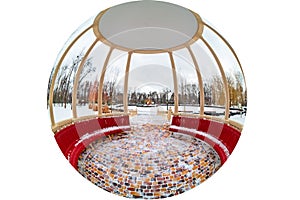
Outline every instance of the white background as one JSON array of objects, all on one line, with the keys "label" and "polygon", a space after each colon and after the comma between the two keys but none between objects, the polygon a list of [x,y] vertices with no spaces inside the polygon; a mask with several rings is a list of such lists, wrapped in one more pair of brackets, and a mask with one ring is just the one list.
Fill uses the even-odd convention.
[{"label": "white background", "polygon": [[[194,10],[216,27],[219,32],[229,40],[239,56],[245,73],[248,89],[248,113],[243,134],[232,156],[218,172],[204,183],[191,191],[170,199],[251,199],[300,199],[299,190],[300,173],[299,158],[299,97],[299,79],[298,75],[299,63],[300,30],[298,21],[300,17],[298,1],[260,0],[243,1],[235,0],[184,0],[169,0]],[[68,164],[57,146],[50,128],[50,121],[46,107],[46,95],[48,80],[53,64],[60,49],[73,31],[83,22],[91,16],[108,7],[126,1],[120,0],[62,0],[40,1],[36,0],[18,1],[11,0],[0,3],[0,96],[1,136],[0,153],[0,199],[123,199],[98,188],[85,179]]]}]

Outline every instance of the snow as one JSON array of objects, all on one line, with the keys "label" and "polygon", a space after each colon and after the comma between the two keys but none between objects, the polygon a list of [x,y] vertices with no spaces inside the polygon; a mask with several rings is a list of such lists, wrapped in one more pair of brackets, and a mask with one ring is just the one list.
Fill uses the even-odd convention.
[{"label": "snow", "polygon": [[[167,122],[166,116],[159,116],[156,114],[160,111],[161,112],[166,112],[168,107],[164,105],[165,106],[147,107],[128,106],[128,110],[137,110],[138,115],[130,117],[131,123],[135,124],[143,122],[148,123],[159,124]],[[54,112],[55,122],[58,122],[64,120],[73,118],[72,114],[71,105],[67,103],[66,108],[60,105],[54,105]],[[88,104],[80,106],[77,106],[77,111],[78,117],[85,116],[93,115],[97,115],[99,113],[88,108]],[[189,113],[199,113],[199,106],[179,106],[178,109],[179,111]],[[241,124],[244,124],[246,118],[245,114],[237,114],[229,117],[230,119]],[[205,112],[210,112],[223,113],[225,108],[214,107],[205,107]],[[123,105],[115,105],[111,108],[116,109],[123,109]],[[174,111],[174,106],[167,106],[170,108]],[[219,115],[220,118],[224,117],[223,115]]]}]

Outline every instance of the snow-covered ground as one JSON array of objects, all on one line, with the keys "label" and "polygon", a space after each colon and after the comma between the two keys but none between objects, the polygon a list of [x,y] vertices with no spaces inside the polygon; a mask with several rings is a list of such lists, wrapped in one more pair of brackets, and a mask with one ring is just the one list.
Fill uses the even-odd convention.
[{"label": "snow-covered ground", "polygon": [[[147,122],[155,124],[165,122],[167,121],[166,116],[156,114],[160,111],[167,111],[167,107],[165,106],[149,107],[143,107],[129,106],[128,109],[131,110],[137,110],[138,115],[131,117],[131,120],[133,124],[143,121],[143,122]],[[64,120],[73,118],[72,117],[72,113],[71,106],[69,103],[66,108],[56,105],[54,107],[54,113],[55,121],[58,122]],[[77,106],[77,111],[78,117],[92,115],[97,115],[97,111],[93,111],[93,110],[88,108],[88,104],[84,106]],[[179,106],[178,110],[182,112],[193,113],[199,113],[199,107],[193,106]],[[245,114],[242,115],[239,114],[232,116],[231,115],[230,119],[239,123],[244,124],[245,118]],[[223,108],[211,107],[205,107],[205,112],[210,112],[223,113],[224,109]],[[123,109],[123,107],[121,106],[113,106],[114,109]],[[168,108],[171,108],[174,112],[174,106],[168,106]],[[222,115],[218,117],[223,117]]]},{"label": "snow-covered ground", "polygon": [[244,124],[245,120],[245,114],[241,115],[235,115],[230,117],[231,120],[238,122],[241,124]]}]

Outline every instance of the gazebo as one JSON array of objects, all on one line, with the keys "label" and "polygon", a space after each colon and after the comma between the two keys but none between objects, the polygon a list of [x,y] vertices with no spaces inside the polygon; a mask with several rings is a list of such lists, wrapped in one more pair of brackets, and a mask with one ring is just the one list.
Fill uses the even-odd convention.
[{"label": "gazebo", "polygon": [[125,197],[160,198],[176,195],[197,186],[218,170],[227,160],[237,143],[241,134],[247,105],[246,86],[240,62],[235,52],[225,38],[195,12],[177,5],[158,1],[135,1],[108,8],[86,22],[75,31],[59,53],[49,80],[48,95],[48,103],[52,130],[59,146],[64,155],[75,169],[92,182],[103,189]]}]

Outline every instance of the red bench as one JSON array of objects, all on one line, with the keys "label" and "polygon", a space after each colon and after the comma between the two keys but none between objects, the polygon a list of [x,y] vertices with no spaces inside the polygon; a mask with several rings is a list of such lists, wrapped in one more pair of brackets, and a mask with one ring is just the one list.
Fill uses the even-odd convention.
[{"label": "red bench", "polygon": [[189,117],[181,116],[173,116],[171,125],[169,130],[174,132],[178,132],[191,135],[202,140],[206,142],[214,148],[219,155],[221,160],[222,164],[226,161],[229,155],[231,154],[237,143],[241,134],[241,132],[227,124],[219,122],[206,119]]},{"label": "red bench", "polygon": [[129,116],[115,116],[113,117],[109,117],[97,118],[76,122],[62,129],[55,134],[55,138],[61,150],[64,155],[69,161],[76,170],[77,168],[77,164],[78,158],[83,150],[90,144],[94,141],[102,137],[131,130],[129,120]]}]

